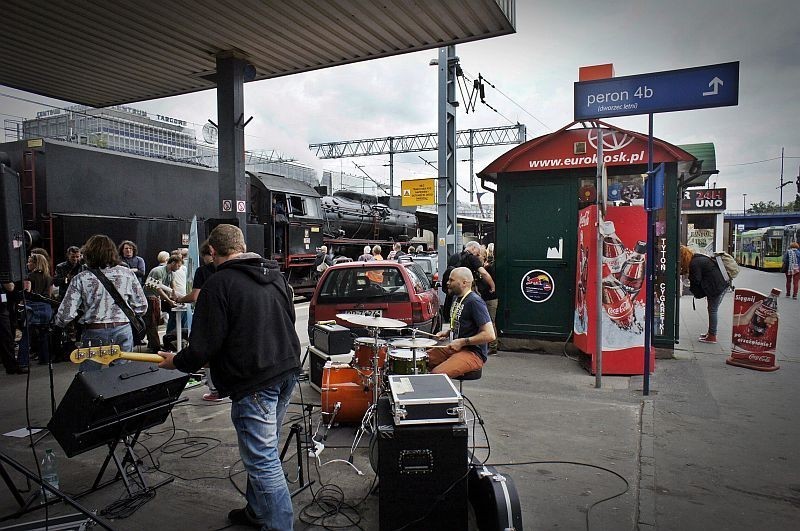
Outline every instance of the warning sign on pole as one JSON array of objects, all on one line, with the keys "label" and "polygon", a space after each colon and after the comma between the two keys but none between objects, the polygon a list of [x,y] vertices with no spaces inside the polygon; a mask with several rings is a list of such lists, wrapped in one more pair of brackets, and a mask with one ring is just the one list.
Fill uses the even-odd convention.
[{"label": "warning sign on pole", "polygon": [[432,205],[436,204],[436,178],[427,179],[405,180],[401,181],[401,206],[413,206]]}]

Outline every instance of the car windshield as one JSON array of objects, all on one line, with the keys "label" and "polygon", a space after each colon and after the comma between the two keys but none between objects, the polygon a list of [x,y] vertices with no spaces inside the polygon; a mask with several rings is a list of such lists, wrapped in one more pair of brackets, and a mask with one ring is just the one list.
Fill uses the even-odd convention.
[{"label": "car windshield", "polygon": [[364,302],[395,301],[409,301],[409,295],[403,275],[397,267],[375,267],[361,268],[347,267],[349,268],[334,269],[330,271],[319,291],[318,303]]}]

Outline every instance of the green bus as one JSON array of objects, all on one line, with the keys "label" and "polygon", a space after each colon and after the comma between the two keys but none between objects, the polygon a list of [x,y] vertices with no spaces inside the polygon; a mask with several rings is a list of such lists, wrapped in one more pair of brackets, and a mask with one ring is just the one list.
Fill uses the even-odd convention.
[{"label": "green bus", "polygon": [[774,226],[744,231],[740,237],[740,245],[737,252],[736,260],[741,265],[766,270],[781,270],[784,245],[784,226]]}]

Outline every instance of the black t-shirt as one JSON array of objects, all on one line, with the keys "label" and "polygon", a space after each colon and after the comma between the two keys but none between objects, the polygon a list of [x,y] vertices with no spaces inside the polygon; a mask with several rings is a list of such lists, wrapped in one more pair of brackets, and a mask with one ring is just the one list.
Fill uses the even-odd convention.
[{"label": "black t-shirt", "polygon": [[[458,297],[454,300],[451,311],[451,320],[453,335],[453,339],[465,338],[474,336],[479,332],[481,327],[491,321],[485,302],[474,292],[470,291],[466,298]],[[467,350],[471,350],[480,356],[484,362],[488,359],[488,348],[486,344],[480,345],[469,345],[464,348]]]},{"label": "black t-shirt", "polygon": [[207,280],[215,271],[215,266],[212,262],[208,264],[205,264],[197,269],[194,276],[193,280],[192,289],[202,289],[203,285]]},{"label": "black t-shirt", "polygon": [[[497,292],[490,292],[489,287],[487,282],[481,278],[481,279],[477,281],[477,287],[479,292],[484,301],[494,300],[498,298]],[[494,279],[495,272],[495,268],[494,263],[492,263],[485,267],[488,274]]]}]

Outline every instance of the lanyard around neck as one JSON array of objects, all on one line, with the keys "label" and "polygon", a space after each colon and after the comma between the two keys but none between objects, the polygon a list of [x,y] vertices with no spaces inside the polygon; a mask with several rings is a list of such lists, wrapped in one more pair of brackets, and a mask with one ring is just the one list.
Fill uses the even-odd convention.
[{"label": "lanyard around neck", "polygon": [[450,327],[451,331],[454,329],[454,325],[457,318],[463,305],[463,302],[467,296],[471,293],[471,290],[467,290],[467,291],[456,304],[453,309],[451,313]]}]

